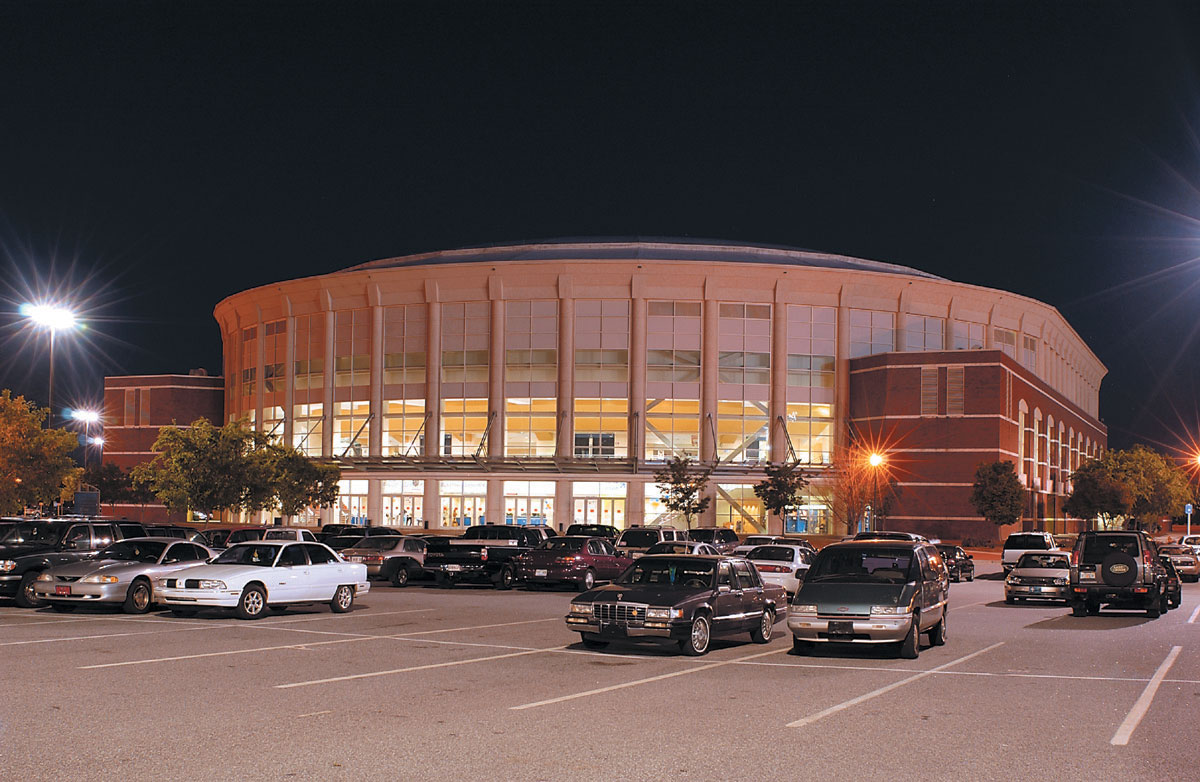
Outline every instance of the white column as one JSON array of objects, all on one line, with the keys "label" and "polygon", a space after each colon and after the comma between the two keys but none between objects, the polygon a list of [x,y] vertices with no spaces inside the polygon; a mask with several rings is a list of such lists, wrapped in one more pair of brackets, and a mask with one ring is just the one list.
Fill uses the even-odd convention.
[{"label": "white column", "polygon": [[[384,332],[384,308],[375,304],[371,309],[371,320],[372,324],[370,354],[370,376],[369,409],[373,414],[368,425],[368,455],[372,457],[381,457],[383,410],[383,354]],[[377,500],[379,486],[378,481],[372,481],[371,485]],[[377,509],[370,512],[372,520],[378,518]]]},{"label": "white column", "polygon": [[[501,458],[504,454],[505,401],[504,376],[506,363],[505,338],[505,301],[501,298],[493,298],[490,303],[491,307],[490,316],[489,385],[489,417],[491,424],[488,430],[487,455],[492,458]],[[489,482],[488,516],[493,519],[492,512],[491,485]]]},{"label": "white column", "polygon": [[573,380],[574,374],[574,321],[575,303],[572,297],[560,297],[558,309],[558,397],[556,429],[557,436],[556,451],[558,457],[568,459],[573,457],[574,437],[574,422],[573,418],[574,404]]}]

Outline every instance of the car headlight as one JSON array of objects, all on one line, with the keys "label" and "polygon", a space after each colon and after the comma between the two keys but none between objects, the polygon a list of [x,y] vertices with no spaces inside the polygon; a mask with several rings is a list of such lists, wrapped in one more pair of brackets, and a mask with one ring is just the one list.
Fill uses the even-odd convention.
[{"label": "car headlight", "polygon": [[792,609],[793,613],[812,614],[818,613],[818,608],[816,604],[795,604]]},{"label": "car headlight", "polygon": [[590,616],[592,613],[592,605],[589,603],[572,603],[570,606],[570,613],[577,615],[586,615]]},{"label": "car headlight", "polygon": [[0,560],[0,572],[8,572],[16,568],[16,562],[12,560]]},{"label": "car headlight", "polygon": [[38,574],[37,581],[53,581],[55,577],[47,571]]},{"label": "car headlight", "polygon": [[92,574],[81,579],[82,582],[91,583],[118,583],[118,578],[112,575]]},{"label": "car headlight", "polygon": [[1010,576],[1005,579],[1005,583],[1011,585],[1019,585],[1021,582],[1021,578],[1014,576]]},{"label": "car headlight", "polygon": [[682,618],[684,610],[675,608],[648,608],[646,612],[646,620],[665,620]]},{"label": "car headlight", "polygon": [[223,590],[227,588],[225,582],[218,580],[200,580],[198,586],[199,589],[210,590]]},{"label": "car headlight", "polygon": [[909,613],[909,606],[904,606],[894,605],[890,606],[884,605],[875,605],[870,608],[870,614],[875,615],[905,615]]}]

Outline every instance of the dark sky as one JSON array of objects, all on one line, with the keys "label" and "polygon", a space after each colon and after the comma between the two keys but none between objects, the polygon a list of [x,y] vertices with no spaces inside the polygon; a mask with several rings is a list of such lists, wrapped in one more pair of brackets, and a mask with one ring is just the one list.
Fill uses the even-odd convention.
[{"label": "dark sky", "polygon": [[14,311],[20,302],[45,289],[77,297],[90,328],[58,341],[56,401],[76,405],[97,397],[104,374],[220,371],[220,339],[211,311],[221,298],[254,285],[334,270],[376,258],[489,242],[568,236],[686,236],[790,245],[914,266],[952,279],[1014,291],[1056,305],[1107,366],[1100,407],[1114,447],[1145,440],[1167,448],[1200,439],[1200,337],[1196,315],[1200,293],[1200,3],[1104,2],[546,3],[0,2],[0,385],[45,401],[46,340],[32,340]]}]

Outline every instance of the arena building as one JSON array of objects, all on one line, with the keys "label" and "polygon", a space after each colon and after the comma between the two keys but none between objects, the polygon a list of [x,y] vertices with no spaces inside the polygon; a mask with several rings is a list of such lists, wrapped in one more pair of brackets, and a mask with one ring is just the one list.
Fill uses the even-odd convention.
[{"label": "arena building", "polygon": [[[1030,492],[1027,527],[1070,528],[1060,511],[1071,469],[1106,446],[1106,431],[1098,419],[1098,389],[1106,368],[1054,307],[1016,294],[951,281],[912,268],[806,250],[692,241],[599,241],[579,240],[458,249],[369,262],[330,274],[267,285],[230,296],[214,308],[223,338],[226,416],[245,419],[311,455],[337,461],[344,470],[340,505],[296,520],[301,523],[344,521],[451,528],[484,522],[570,524],[573,520],[628,525],[670,521],[652,474],[669,458],[680,454],[715,465],[708,490],[713,500],[699,523],[739,529],[837,533],[824,486],[837,469],[835,454],[855,441],[884,451],[887,486],[895,489],[886,526],[957,538],[994,537],[999,532],[976,515],[967,501],[976,464],[1011,459]],[[815,475],[812,495],[793,519],[768,518],[752,489],[768,461],[798,461]]]}]

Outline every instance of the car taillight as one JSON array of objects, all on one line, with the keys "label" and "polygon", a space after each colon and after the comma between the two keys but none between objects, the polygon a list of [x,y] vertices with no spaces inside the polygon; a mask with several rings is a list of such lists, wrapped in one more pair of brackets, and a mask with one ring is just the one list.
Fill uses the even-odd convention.
[{"label": "car taillight", "polygon": [[1143,563],[1146,569],[1147,576],[1149,574],[1150,570],[1153,566],[1153,557],[1149,549],[1143,550]]},{"label": "car taillight", "polygon": [[1072,550],[1071,552],[1070,559],[1071,565],[1078,566],[1079,562],[1079,554],[1078,550]]},{"label": "car taillight", "polygon": [[576,555],[577,556],[565,556],[557,558],[555,561],[558,564],[571,564],[577,561],[581,560],[581,557]]},{"label": "car taillight", "polygon": [[480,550],[480,559],[484,561],[488,560],[488,549],[484,548]]},{"label": "car taillight", "polygon": [[365,556],[363,561],[369,563],[380,563],[384,560],[382,556],[373,555]]}]

